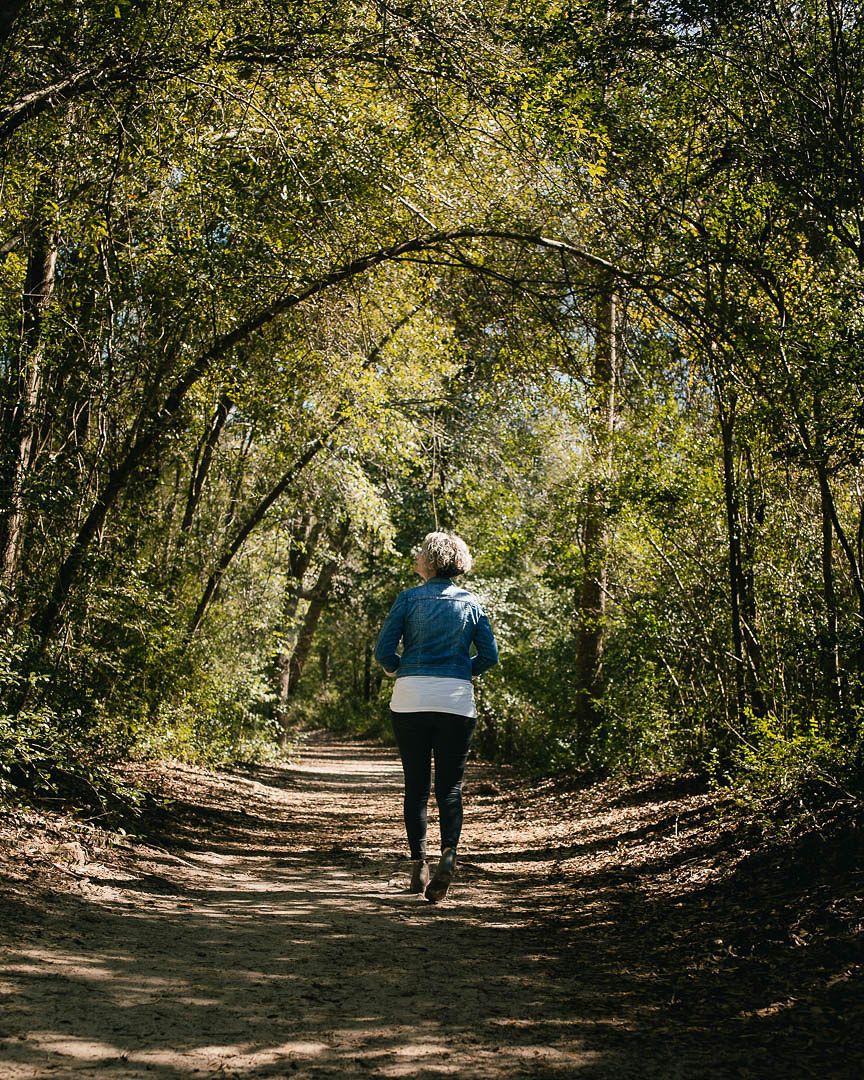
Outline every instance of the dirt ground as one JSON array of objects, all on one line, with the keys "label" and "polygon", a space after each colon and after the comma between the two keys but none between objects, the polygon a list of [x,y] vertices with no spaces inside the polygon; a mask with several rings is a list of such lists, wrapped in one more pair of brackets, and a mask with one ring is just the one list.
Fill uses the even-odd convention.
[{"label": "dirt ground", "polygon": [[457,879],[446,902],[434,906],[405,892],[409,867],[402,837],[400,768],[392,750],[367,744],[317,739],[306,744],[295,765],[212,772],[181,766],[140,767],[137,775],[172,801],[127,839],[46,811],[9,811],[0,821],[0,1078],[243,1078],[441,1077],[702,1080],[706,1078],[864,1078],[862,965],[863,875],[854,825],[795,847],[768,843],[717,798],[685,780],[626,788],[611,782],[578,792],[530,782],[516,771],[472,764],[466,784],[466,821]]}]

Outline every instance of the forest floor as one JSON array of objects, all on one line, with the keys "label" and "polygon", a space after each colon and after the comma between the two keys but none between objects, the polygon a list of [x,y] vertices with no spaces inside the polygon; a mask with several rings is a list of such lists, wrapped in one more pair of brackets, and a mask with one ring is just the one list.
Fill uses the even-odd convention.
[{"label": "forest floor", "polygon": [[409,865],[403,853],[400,767],[390,748],[322,738],[308,740],[294,765],[213,772],[179,765],[135,766],[135,778],[169,799],[125,838],[54,812],[16,809],[0,816],[0,1072],[2,1080],[99,1076],[105,1080],[223,1078],[533,1078],[685,1080],[864,1076],[864,868],[848,854],[862,848],[852,822],[794,843],[766,840],[722,795],[701,792],[687,778],[628,787],[610,782],[578,791],[531,781],[516,771],[473,763],[466,781],[466,820],[457,878],[446,901],[433,905],[406,893]]}]

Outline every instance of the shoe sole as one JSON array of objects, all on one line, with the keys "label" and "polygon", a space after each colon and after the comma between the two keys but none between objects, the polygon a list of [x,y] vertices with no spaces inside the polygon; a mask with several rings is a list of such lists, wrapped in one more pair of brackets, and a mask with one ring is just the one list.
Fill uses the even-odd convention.
[{"label": "shoe sole", "polygon": [[432,903],[436,903],[445,897],[449,888],[452,879],[452,875],[442,875],[441,879],[433,880],[427,887],[425,894],[426,899]]},{"label": "shoe sole", "polygon": [[444,898],[448,890],[453,878],[455,870],[455,866],[450,866],[443,869],[437,869],[432,879],[426,889],[425,896],[428,901],[434,903]]}]

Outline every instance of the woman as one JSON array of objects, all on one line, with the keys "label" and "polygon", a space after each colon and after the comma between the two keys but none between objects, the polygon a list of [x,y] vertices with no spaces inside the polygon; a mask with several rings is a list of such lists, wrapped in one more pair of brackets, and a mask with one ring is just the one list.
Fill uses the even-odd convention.
[{"label": "woman", "polygon": [[[489,621],[476,597],[451,583],[454,577],[471,569],[472,560],[466,545],[458,536],[436,531],[426,535],[413,567],[425,584],[402,592],[392,606],[376,643],[375,656],[387,674],[396,680],[390,704],[393,727],[400,753],[405,778],[404,817],[412,862],[411,893],[424,893],[434,903],[445,896],[453,876],[462,822],[462,783],[467,756],[476,721],[472,678],[496,664],[499,655]],[[433,754],[435,763],[435,794],[439,810],[442,855],[431,881],[426,856],[426,821]],[[400,657],[396,651],[400,638],[404,647]]]}]

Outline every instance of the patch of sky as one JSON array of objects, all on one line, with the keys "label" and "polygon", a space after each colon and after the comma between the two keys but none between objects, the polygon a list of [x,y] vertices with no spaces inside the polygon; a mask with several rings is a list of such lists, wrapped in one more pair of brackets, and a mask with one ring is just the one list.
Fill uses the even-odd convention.
[{"label": "patch of sky", "polygon": [[234,234],[234,230],[231,225],[225,222],[221,222],[211,228],[206,237],[207,242],[209,246],[227,246]]},{"label": "patch of sky", "polygon": [[685,40],[695,40],[701,38],[711,26],[711,7],[706,4],[692,3],[681,3],[681,0],[660,0],[650,6],[649,10],[654,18],[678,39]]}]

